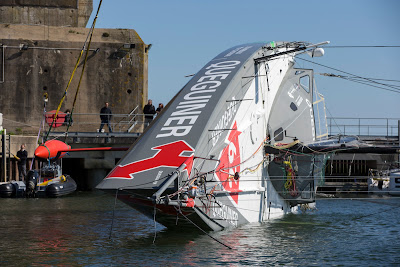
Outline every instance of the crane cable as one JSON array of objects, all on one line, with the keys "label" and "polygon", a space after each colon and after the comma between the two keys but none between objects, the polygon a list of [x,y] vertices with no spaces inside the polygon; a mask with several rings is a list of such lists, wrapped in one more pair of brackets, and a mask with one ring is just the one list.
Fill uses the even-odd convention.
[{"label": "crane cable", "polygon": [[[75,66],[71,75],[68,83],[64,92],[64,94],[59,104],[55,114],[54,115],[52,122],[44,140],[44,142],[46,141],[57,118],[59,112],[67,94],[67,92],[69,88],[75,73],[78,67],[84,51],[86,50],[86,55],[85,58],[84,64],[82,69],[81,76],[78,86],[77,91],[78,92],[86,62],[87,61],[87,57],[89,50],[92,37],[94,28],[102,2],[102,0],[100,0],[99,6],[98,7],[97,12],[88,35],[84,43],[77,60]],[[71,121],[72,116],[72,112],[69,120]],[[88,43],[88,48],[86,49],[86,44]],[[89,36],[90,36],[89,44],[88,42],[89,37]],[[76,99],[76,95],[75,98],[74,105],[76,100]],[[68,122],[68,126],[69,128],[69,124]],[[68,127],[67,130],[68,132]]]},{"label": "crane cable", "polygon": [[63,96],[60,102],[55,114],[54,115],[53,120],[47,133],[45,139],[44,137],[44,141],[46,141],[51,130],[57,118],[59,111],[61,108],[61,106],[67,94],[67,92],[71,83],[76,70],[80,62],[84,49],[85,51],[86,44],[86,40],[81,51],[76,63],[73,71],[71,75]]},{"label": "crane cable", "polygon": [[95,18],[94,18],[90,33],[90,39],[89,37],[88,47],[86,51],[84,63],[82,69],[81,75],[79,81],[74,99],[74,101],[71,109],[71,113],[69,119],[69,120],[67,123],[67,128],[65,134],[65,139],[67,138],[68,132],[70,125],[70,121],[72,121],[72,118],[79,91],[80,87],[87,61],[91,43],[94,30],[95,26],[98,16],[99,11],[102,3],[102,0],[100,0],[100,1],[96,14]]}]

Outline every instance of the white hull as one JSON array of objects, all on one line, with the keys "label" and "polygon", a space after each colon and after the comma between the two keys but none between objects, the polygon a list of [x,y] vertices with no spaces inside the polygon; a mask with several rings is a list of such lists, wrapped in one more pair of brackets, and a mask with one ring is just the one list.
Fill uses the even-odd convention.
[{"label": "white hull", "polygon": [[[168,226],[173,225],[175,217],[181,217],[217,230],[251,222],[259,222],[279,217],[292,211],[297,205],[313,203],[318,180],[323,170],[323,158],[315,156],[291,155],[283,152],[269,154],[267,147],[283,148],[290,143],[315,141],[315,133],[313,103],[313,70],[294,68],[295,50],[299,50],[299,43],[273,43],[269,45],[252,44],[235,47],[222,53],[208,63],[178,94],[113,170],[97,188],[107,191],[121,190],[120,199],[150,217],[156,212],[158,221]],[[277,56],[264,61],[264,56]]]}]

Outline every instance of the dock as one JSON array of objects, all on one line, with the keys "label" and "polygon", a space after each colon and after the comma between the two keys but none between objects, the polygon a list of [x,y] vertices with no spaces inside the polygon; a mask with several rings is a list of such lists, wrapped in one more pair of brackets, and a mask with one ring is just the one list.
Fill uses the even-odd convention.
[{"label": "dock", "polygon": [[[324,185],[319,187],[319,191],[325,193],[337,193],[350,192],[367,193],[369,170],[394,168],[399,166],[399,155],[359,154],[338,153],[331,157],[326,164]],[[85,127],[79,126],[79,121],[74,126],[75,131],[69,132],[66,137],[64,131],[50,132],[48,139],[56,138],[67,143],[73,148],[116,147],[130,147],[140,136],[144,129],[143,121],[136,118],[141,118],[143,114],[135,114],[135,127],[131,128],[133,120],[129,119],[130,123],[122,127],[121,123],[113,125],[116,131],[111,133],[105,132],[97,132],[98,122],[89,125],[85,121]],[[70,175],[76,180],[79,190],[91,190],[105,177],[124,155],[127,151],[93,151],[91,152],[73,152],[62,159],[63,172]],[[352,134],[363,133],[363,128],[368,129],[368,134],[359,135],[360,139],[368,143],[379,145],[399,146],[399,137],[400,119],[396,120],[380,119],[381,124],[367,125],[363,123],[355,124],[351,127],[336,124],[335,127],[342,127],[341,131],[335,132],[333,126],[329,125],[329,136],[334,136],[338,134]],[[28,157],[27,170],[32,165],[34,169],[39,167],[37,159],[32,163],[35,148],[36,136],[23,136],[13,135],[6,138],[6,180],[18,180],[18,174],[17,161],[12,157],[11,153],[15,154],[22,142],[27,144]],[[338,118],[329,120],[339,122]],[[90,128],[94,131],[82,131]],[[364,119],[357,119],[360,123]],[[130,133],[129,129],[135,130]]]}]

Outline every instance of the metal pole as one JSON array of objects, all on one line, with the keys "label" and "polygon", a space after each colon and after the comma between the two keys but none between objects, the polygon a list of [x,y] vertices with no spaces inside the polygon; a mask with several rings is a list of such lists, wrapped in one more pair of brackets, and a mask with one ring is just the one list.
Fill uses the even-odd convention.
[{"label": "metal pole", "polygon": [[6,46],[2,45],[2,78],[0,82],[0,83],[4,83],[5,79],[5,70],[4,72],[5,64],[5,47]]},{"label": "metal pole", "polygon": [[[400,146],[400,120],[398,120],[398,143]],[[400,157],[400,154],[399,155]]]},{"label": "metal pole", "polygon": [[[398,120],[398,145],[400,145],[400,120]],[[400,153],[398,153],[398,160],[400,166]]]},{"label": "metal pole", "polygon": [[11,136],[9,133],[8,138],[8,157],[7,161],[8,171],[9,179],[7,180],[11,181],[12,180],[11,175]]},{"label": "metal pole", "polygon": [[6,182],[6,129],[3,129],[2,136],[2,181],[5,182]]},{"label": "metal pole", "polygon": [[389,121],[388,123],[389,119],[385,119],[387,120],[387,136],[386,136],[388,140],[389,134]]},{"label": "metal pole", "polygon": [[157,192],[154,193],[152,197],[156,202],[160,200],[160,197],[164,192],[180,174],[187,166],[188,161],[194,159],[191,157],[189,157],[176,169],[170,177]]}]

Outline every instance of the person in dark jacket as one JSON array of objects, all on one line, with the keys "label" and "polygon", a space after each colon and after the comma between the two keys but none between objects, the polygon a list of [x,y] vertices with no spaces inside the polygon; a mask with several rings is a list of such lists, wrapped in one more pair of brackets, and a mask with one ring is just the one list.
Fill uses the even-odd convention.
[{"label": "person in dark jacket", "polygon": [[69,109],[68,108],[65,112],[65,116],[64,125],[67,126],[72,126],[73,122],[73,120],[71,116],[71,113]]},{"label": "person in dark jacket", "polygon": [[105,106],[100,110],[100,114],[101,124],[99,130],[99,132],[101,132],[104,125],[105,124],[109,125],[108,126],[109,132],[112,133],[112,130],[110,126],[110,122],[112,117],[112,113],[110,108],[109,107],[109,103],[107,102],[105,102]]},{"label": "person in dark jacket", "polygon": [[152,101],[150,98],[148,101],[148,104],[146,104],[143,110],[143,112],[145,116],[145,127],[146,127],[150,124],[153,119],[154,115],[156,112],[154,105],[152,105]]},{"label": "person in dark jacket", "polygon": [[160,112],[161,114],[162,109],[163,111],[164,105],[161,103],[159,103],[159,105],[157,109],[156,110],[157,116]]},{"label": "person in dark jacket", "polygon": [[22,144],[19,151],[17,153],[16,158],[18,162],[18,167],[19,179],[20,181],[24,181],[25,180],[26,172],[26,165],[28,154],[26,150],[25,151],[25,146],[26,145]]}]

